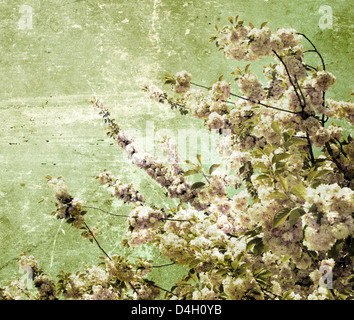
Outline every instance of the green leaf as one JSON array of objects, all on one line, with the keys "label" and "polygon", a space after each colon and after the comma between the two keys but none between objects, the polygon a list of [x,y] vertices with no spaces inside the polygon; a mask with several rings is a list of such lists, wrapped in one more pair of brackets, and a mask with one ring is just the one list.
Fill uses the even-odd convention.
[{"label": "green leaf", "polygon": [[277,178],[278,177],[283,173],[284,173],[285,170],[284,165],[280,165],[282,164],[282,162],[278,162],[276,165],[277,166],[275,167],[280,169],[275,170],[274,174]]},{"label": "green leaf", "polygon": [[295,133],[296,132],[295,129],[290,129],[287,131],[287,135],[288,134],[291,139],[292,137]]},{"label": "green leaf", "polygon": [[331,170],[314,170],[309,173],[307,177],[307,181],[311,181],[322,176],[327,174],[333,171]]},{"label": "green leaf", "polygon": [[253,168],[258,169],[268,169],[266,165],[262,162],[258,162],[254,164],[253,163]]},{"label": "green leaf", "polygon": [[231,267],[235,270],[236,270],[239,264],[242,260],[245,254],[243,252],[239,253],[235,258],[233,262],[232,260]]},{"label": "green leaf", "polygon": [[192,270],[194,269],[190,270],[189,275],[197,284],[198,282],[198,278],[194,270]]},{"label": "green leaf", "polygon": [[262,242],[262,238],[260,237],[256,237],[254,238],[247,243],[246,247],[245,251],[246,249],[246,252],[250,250],[255,246]]},{"label": "green leaf", "polygon": [[210,166],[209,170],[209,174],[211,174],[221,166],[221,164],[214,164]]},{"label": "green leaf", "polygon": [[289,142],[288,141],[290,138],[289,134],[286,132],[283,133],[283,138],[285,142]]},{"label": "green leaf", "polygon": [[215,24],[215,29],[219,32],[220,32],[220,28],[218,24]]},{"label": "green leaf", "polygon": [[192,170],[188,170],[182,175],[184,176],[188,176],[193,175],[198,173],[198,171],[191,169]]},{"label": "green leaf", "polygon": [[318,209],[316,204],[314,202],[309,209],[309,213],[314,213],[318,212]]},{"label": "green leaf", "polygon": [[74,218],[70,218],[65,221],[69,224],[73,223],[76,219]]},{"label": "green leaf", "polygon": [[285,222],[289,215],[291,211],[291,209],[289,208],[284,208],[280,210],[275,214],[273,222],[273,228],[275,228],[279,226]]},{"label": "green leaf", "polygon": [[271,155],[269,154],[273,153],[271,152],[277,148],[274,148],[274,145],[270,144],[267,144],[264,148],[263,150],[266,155],[269,156]]},{"label": "green leaf", "polygon": [[267,26],[268,25],[268,21],[266,21],[262,23],[260,29],[261,29]]},{"label": "green leaf", "polygon": [[280,135],[281,134],[280,131],[280,123],[277,121],[273,121],[271,125],[271,127],[273,130],[275,132]]},{"label": "green leaf", "polygon": [[197,172],[202,173],[203,171],[201,166],[197,165],[198,166],[195,166],[191,169]]},{"label": "green leaf", "polygon": [[[291,289],[287,291],[282,295],[281,300],[287,300],[290,295],[293,291],[293,289]],[[295,299],[290,299],[293,300]]]},{"label": "green leaf", "polygon": [[212,42],[216,40],[218,38],[216,36],[212,36],[209,38],[209,42]]},{"label": "green leaf", "polygon": [[258,176],[257,177],[255,180],[260,180],[269,179],[270,178],[269,175],[262,174]]},{"label": "green leaf", "polygon": [[336,241],[336,242],[328,252],[329,259],[330,258],[332,258],[336,259],[339,255],[341,249],[343,245],[344,241],[343,239],[340,239]]},{"label": "green leaf", "polygon": [[305,210],[303,208],[299,207],[300,208],[296,208],[292,210],[291,211],[289,217],[289,222],[291,227],[295,225],[300,217],[305,214],[306,214]]},{"label": "green leaf", "polygon": [[275,154],[272,159],[272,164],[273,164],[280,161],[284,160],[290,157],[291,155],[288,153],[278,153],[280,154]]},{"label": "green leaf", "polygon": [[234,24],[234,18],[231,16],[230,17],[229,15],[228,20],[231,24]]},{"label": "green leaf", "polygon": [[278,178],[280,183],[286,192],[288,191],[288,185],[287,181],[284,177],[280,176]]},{"label": "green leaf", "polygon": [[303,183],[304,182],[301,182],[295,185],[291,188],[291,193],[293,194],[302,200],[306,200],[306,198],[307,194],[306,189]]},{"label": "green leaf", "polygon": [[214,274],[218,276],[223,276],[229,272],[229,270],[225,269],[221,269],[219,270]]},{"label": "green leaf", "polygon": [[164,84],[166,85],[169,84],[176,84],[176,80],[174,79],[169,79],[165,80]]},{"label": "green leaf", "polygon": [[251,64],[247,64],[245,68],[245,73],[247,73],[251,70],[250,69]]},{"label": "green leaf", "polygon": [[197,159],[200,164],[202,163],[202,155],[201,154],[197,154]]},{"label": "green leaf", "polygon": [[262,240],[256,244],[253,249],[253,253],[256,257],[261,255],[263,252],[265,247]]},{"label": "green leaf", "polygon": [[202,187],[206,184],[203,182],[198,182],[194,183],[191,187],[191,190],[194,190]]},{"label": "green leaf", "polygon": [[304,139],[296,137],[292,137],[289,141],[292,145],[298,145],[298,146],[302,145],[306,145],[309,143]]},{"label": "green leaf", "polygon": [[285,193],[278,191],[276,191],[274,192],[268,195],[270,196],[267,196],[271,199],[284,199],[284,200],[288,199],[288,197]]}]

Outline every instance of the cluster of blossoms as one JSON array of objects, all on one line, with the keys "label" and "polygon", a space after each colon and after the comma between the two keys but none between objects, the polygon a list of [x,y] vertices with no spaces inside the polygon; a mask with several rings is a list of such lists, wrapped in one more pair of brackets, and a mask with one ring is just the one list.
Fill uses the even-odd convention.
[{"label": "cluster of blossoms", "polygon": [[64,181],[60,178],[54,178],[47,176],[48,180],[48,184],[49,188],[53,189],[55,194],[54,196],[56,201],[55,204],[57,209],[51,215],[57,218],[65,220],[69,224],[78,229],[86,230],[80,234],[85,238],[89,239],[91,242],[97,237],[98,231],[97,227],[88,228],[84,216],[88,212],[83,210],[84,202],[78,198],[71,196]]},{"label": "cluster of blossoms", "polygon": [[158,228],[166,218],[166,214],[161,210],[154,209],[150,207],[146,206],[138,206],[131,211],[127,220],[128,228],[127,236],[129,237],[129,245],[133,247],[135,246],[144,244],[153,240],[158,229]]},{"label": "cluster of blossoms", "polygon": [[354,103],[341,101],[339,102],[334,100],[330,98],[329,97],[326,101],[329,107],[330,112],[329,115],[336,118],[341,119],[345,118],[348,119],[351,125],[354,125]]},{"label": "cluster of blossoms", "polygon": [[145,201],[144,197],[140,192],[136,190],[132,184],[123,183],[123,182],[113,176],[111,172],[105,170],[105,171],[101,172],[97,177],[102,185],[106,185],[112,188],[112,195],[117,198],[127,203],[131,202],[132,203],[144,203]]},{"label": "cluster of blossoms", "polygon": [[176,74],[176,78],[175,89],[176,93],[182,93],[186,92],[190,89],[191,75],[191,74],[185,71],[181,71]]},{"label": "cluster of blossoms", "polygon": [[[173,97],[153,85],[144,88],[149,98],[177,109],[184,115],[188,113],[203,121],[206,127],[221,134],[216,150],[222,157],[222,164],[212,164],[206,172],[201,155],[197,155],[198,165],[186,160],[189,170],[183,166],[174,141],[165,137],[161,144],[169,165],[143,151],[130,135],[121,129],[100,100],[94,98],[92,102],[107,125],[107,132],[128,155],[130,160],[164,188],[167,196],[181,202],[176,208],[160,208],[146,204],[140,193],[129,184],[124,184],[107,171],[102,172],[98,177],[102,184],[112,187],[114,197],[134,205],[126,220],[128,227],[126,245],[133,247],[150,243],[173,263],[186,266],[189,271],[164,296],[169,299],[251,299],[310,300],[335,299],[352,300],[354,296],[353,279],[354,257],[353,179],[354,141],[330,118],[347,119],[353,124],[353,103],[339,102],[326,98],[326,93],[337,79],[326,69],[321,54],[308,38],[292,29],[279,29],[273,33],[264,23],[259,29],[230,17],[231,26],[217,27],[217,35],[211,38],[227,58],[250,61],[272,56],[276,62],[263,67],[264,83],[256,73],[250,72],[250,65],[231,73],[236,78],[234,83],[219,78],[210,88],[191,82],[192,76],[186,70],[167,76],[165,84],[172,85]],[[103,265],[74,274],[61,274],[59,290],[54,291],[53,283],[42,273],[36,281],[40,298],[56,297],[59,292],[69,299],[154,299],[159,297],[161,288],[145,278],[152,268],[151,262],[140,260],[136,265],[117,255],[110,256],[100,247],[106,255]],[[82,229],[97,241],[83,219],[83,202],[69,194],[62,179],[50,179],[49,184],[54,190],[57,208],[56,216]],[[315,53],[321,58],[322,66],[316,67],[307,64],[304,57],[307,52]],[[0,299],[12,296],[9,289],[0,289]],[[300,42],[305,39],[312,45],[312,50],[305,50]],[[23,260],[22,265],[28,265],[35,270],[38,266],[31,260]],[[21,283],[13,283],[13,292],[21,292]],[[203,180],[192,183],[190,179],[191,174]],[[232,93],[233,84],[240,90],[240,94]],[[225,171],[216,171],[224,163]]]},{"label": "cluster of blossoms", "polygon": [[307,197],[311,199],[312,206],[311,210],[308,208],[311,212],[303,216],[303,221],[306,226],[304,237],[304,243],[309,250],[330,250],[337,240],[342,240],[353,234],[354,230],[354,226],[352,216],[354,210],[353,195],[350,189],[346,188],[341,188],[336,184],[332,184],[328,185],[319,185],[316,189],[310,188],[307,189]]},{"label": "cluster of blossoms", "polygon": [[211,40],[217,40],[217,45],[222,48],[226,57],[238,60],[251,61],[257,60],[265,56],[271,56],[273,50],[278,51],[283,51],[289,48],[296,47],[301,42],[302,37],[296,33],[296,30],[292,29],[279,29],[276,33],[272,33],[268,27],[263,26],[259,29],[252,26],[245,26],[243,21],[233,21],[233,26],[224,26],[221,30],[218,26],[219,36],[213,36]]},{"label": "cluster of blossoms", "polygon": [[127,259],[117,255],[106,258],[100,265],[89,268],[86,265],[84,270],[73,273],[61,272],[57,277],[57,281],[51,279],[49,275],[45,274],[38,264],[34,257],[23,254],[19,261],[20,268],[33,269],[32,278],[28,280],[34,285],[32,289],[22,280],[13,280],[8,284],[0,289],[0,300],[21,300],[25,298],[35,300],[56,300],[61,298],[79,300],[134,300],[138,299],[151,300],[155,299],[160,296],[161,292],[160,288],[152,281],[145,278],[152,269],[151,261],[138,258],[137,263],[132,263]]},{"label": "cluster of blossoms", "polygon": [[[27,271],[27,275],[25,275],[27,281],[25,281],[23,277],[19,280],[12,280],[5,286],[0,289],[0,300],[21,300],[25,299],[44,300],[56,300],[58,295],[57,287],[53,280],[51,280],[48,274],[44,273],[43,269],[40,268],[38,263],[32,255],[28,255],[25,253],[23,253],[18,261],[20,269]],[[31,289],[33,284],[34,289],[35,290]]]}]

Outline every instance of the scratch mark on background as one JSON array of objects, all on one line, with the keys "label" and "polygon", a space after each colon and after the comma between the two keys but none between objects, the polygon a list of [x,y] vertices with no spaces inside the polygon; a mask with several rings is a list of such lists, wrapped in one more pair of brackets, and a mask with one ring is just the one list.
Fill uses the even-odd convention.
[{"label": "scratch mark on background", "polygon": [[52,252],[51,253],[50,268],[53,266],[54,254],[56,242],[59,232],[61,229],[64,233],[64,230],[62,230],[62,224],[64,220],[62,219],[60,224],[59,226],[53,242]]},{"label": "scratch mark on background", "polygon": [[159,18],[157,9],[161,4],[161,0],[154,0],[154,3],[152,17],[152,22],[151,26],[152,34],[150,32],[150,37],[152,42],[156,42],[157,53],[161,51],[160,44],[159,34],[156,28],[156,22],[157,22]]}]

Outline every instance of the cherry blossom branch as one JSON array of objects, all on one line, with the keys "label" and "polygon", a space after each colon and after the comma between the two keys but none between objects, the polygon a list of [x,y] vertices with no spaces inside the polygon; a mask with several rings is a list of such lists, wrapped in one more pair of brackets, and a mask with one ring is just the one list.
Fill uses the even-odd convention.
[{"label": "cherry blossom branch", "polygon": [[337,161],[336,157],[334,156],[332,148],[330,146],[329,142],[326,142],[325,145],[328,152],[331,157],[331,158],[336,165],[339,170],[343,173],[345,178],[349,181],[351,180],[350,178],[346,176],[346,171],[342,168],[341,164]]},{"label": "cherry blossom branch", "polygon": [[298,91],[297,93],[297,89],[293,82],[289,71],[286,65],[283,60],[277,52],[273,49],[272,50],[273,52],[277,57],[283,65],[285,69],[288,76],[289,80],[291,84],[294,89],[296,95],[299,101],[301,107],[304,108],[301,102],[301,101]]},{"label": "cherry blossom branch", "polygon": [[130,281],[128,281],[128,283],[134,292],[134,293],[138,295],[138,293],[136,289]]},{"label": "cherry blossom branch", "polygon": [[173,261],[172,263],[164,264],[165,265],[152,266],[152,268],[160,268],[173,265],[175,264]]},{"label": "cherry blossom branch", "polygon": [[[279,108],[265,104],[259,101],[260,100],[256,101],[242,96],[232,93],[230,95],[253,103],[261,105],[267,108],[275,109],[276,110],[290,113],[295,114],[301,114],[301,112],[296,112],[284,109]],[[195,83],[191,82],[192,85],[200,87],[205,89],[209,89],[208,87]],[[234,102],[230,101],[222,100],[222,102],[233,104],[235,104]]]},{"label": "cherry blossom branch", "polygon": [[[297,33],[297,34],[302,36],[310,43],[313,48],[313,50],[308,50],[304,52],[312,52],[316,53],[319,57],[321,61],[323,70],[325,71],[326,70],[326,66],[323,58],[320,52],[319,52],[314,44],[305,34],[301,33]],[[322,115],[321,123],[323,128],[328,119],[326,121],[324,115]],[[323,102],[322,104],[325,108],[325,91],[321,91],[323,92],[323,98],[322,96]]]},{"label": "cherry blossom branch", "polygon": [[[279,108],[272,106],[266,105],[258,101],[254,101],[235,94],[230,94],[232,95],[248,101],[259,104],[268,108],[293,114],[300,114],[303,112],[297,112],[289,110]],[[235,105],[237,104],[231,101],[222,100],[222,102],[228,103],[231,104]]]},{"label": "cherry blossom branch", "polygon": [[296,74],[294,77],[295,79],[295,83],[297,86],[300,92],[300,94],[303,100],[303,110],[304,112],[304,108],[306,107],[306,100],[304,96],[303,91],[302,91],[300,86],[297,80]]},{"label": "cherry blossom branch", "polygon": [[[98,210],[113,216],[122,217],[129,217],[129,215],[120,214],[116,214],[102,209],[97,207],[87,206],[81,206],[84,208],[88,208]],[[164,220],[172,221],[189,222],[191,221],[182,219],[164,218],[161,218],[161,220],[166,221]]]},{"label": "cherry blossom branch", "polygon": [[[343,173],[345,178],[349,181],[352,180],[346,174],[346,172],[342,167],[341,165],[334,156],[333,151],[329,143],[327,142],[326,141],[325,146],[331,158],[337,167],[339,171]],[[296,33],[302,36],[310,43],[313,48],[313,50],[308,50],[308,52],[316,52],[319,57],[321,61],[323,70],[326,70],[326,66],[323,58],[321,54],[317,49],[313,42],[304,34],[300,33]],[[323,127],[326,121],[324,116],[323,114],[321,122]],[[323,105],[325,105],[325,93],[323,90]]]},{"label": "cherry blossom branch", "polygon": [[310,159],[313,166],[315,162],[314,154],[313,153],[312,144],[307,130],[306,133],[306,138],[308,142],[310,153]]},{"label": "cherry blossom branch", "polygon": [[107,257],[108,258],[110,259],[108,260],[112,260],[112,259],[109,255],[101,246],[97,240],[95,236],[91,230],[88,226],[86,222],[84,222],[84,224],[86,228],[89,232],[93,238],[99,248]]},{"label": "cherry blossom branch", "polygon": [[149,282],[148,285],[150,285],[161,290],[166,292],[177,297],[177,294],[174,293],[166,289],[162,288],[159,286],[153,283]]},{"label": "cherry blossom branch", "polygon": [[302,36],[312,45],[313,49],[314,50],[308,50],[304,52],[313,52],[317,53],[317,54],[321,60],[322,64],[323,70],[326,70],[326,68],[324,60],[322,56],[313,43],[305,34],[301,33],[295,33]]},{"label": "cherry blossom branch", "polygon": [[86,208],[98,210],[113,216],[124,217],[128,217],[128,215],[119,214],[115,214],[102,209],[97,207],[87,206],[83,206],[81,207]]}]

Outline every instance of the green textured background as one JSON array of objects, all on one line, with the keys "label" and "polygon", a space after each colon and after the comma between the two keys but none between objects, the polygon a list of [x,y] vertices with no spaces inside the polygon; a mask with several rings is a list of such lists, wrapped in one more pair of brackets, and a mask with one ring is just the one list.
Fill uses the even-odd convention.
[{"label": "green textured background", "polygon": [[[336,75],[338,81],[327,96],[346,101],[352,91],[351,80],[353,63],[352,44],[353,39],[352,2],[343,0],[329,1],[250,0],[212,1],[147,0],[129,1],[31,0],[0,1],[0,72],[0,163],[1,169],[0,192],[0,284],[5,283],[7,279],[18,275],[17,258],[24,251],[35,256],[43,268],[53,276],[61,269],[74,272],[80,269],[84,263],[90,266],[97,263],[101,253],[95,245],[82,238],[76,230],[49,217],[54,208],[53,192],[46,187],[45,175],[64,176],[71,193],[83,199],[88,204],[123,213],[129,213],[129,206],[113,200],[94,178],[105,167],[124,180],[133,182],[149,201],[163,205],[166,199],[155,183],[150,181],[145,173],[125,161],[122,151],[106,137],[102,121],[90,107],[89,101],[93,95],[103,98],[123,128],[154,140],[147,128],[153,124],[155,131],[162,129],[177,130],[183,128],[201,129],[201,121],[184,117],[146,99],[141,89],[143,85],[153,83],[160,85],[164,74],[187,70],[192,73],[194,81],[208,85],[222,74],[231,72],[237,61],[228,61],[207,41],[214,32],[214,24],[225,25],[229,15],[238,15],[257,26],[268,20],[272,31],[278,27],[293,28],[308,35],[322,52],[327,64],[327,69]],[[124,249],[121,244],[126,226],[123,220],[91,211],[87,216],[88,225],[100,227],[99,243],[110,253],[153,258],[156,264],[166,263],[166,259],[150,246],[133,249]],[[184,268],[169,267],[155,270],[150,276],[167,288],[184,273]],[[333,11],[333,29],[319,29],[319,7],[330,4]],[[30,30],[19,30],[20,8],[23,4],[33,7],[33,24]]]}]

